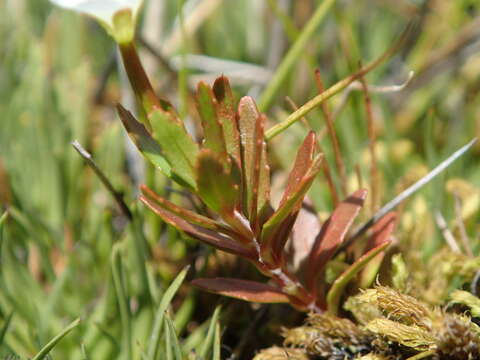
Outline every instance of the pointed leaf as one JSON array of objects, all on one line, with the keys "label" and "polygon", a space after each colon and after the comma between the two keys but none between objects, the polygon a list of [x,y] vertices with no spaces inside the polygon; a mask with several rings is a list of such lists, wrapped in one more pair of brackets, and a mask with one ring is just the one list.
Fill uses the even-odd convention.
[{"label": "pointed leaf", "polygon": [[368,241],[366,251],[368,251],[382,244],[387,241],[390,237],[395,227],[397,219],[397,212],[389,212],[375,224],[372,228],[372,233]]},{"label": "pointed leaf", "polygon": [[57,335],[46,344],[32,359],[33,360],[40,360],[46,358],[52,349],[69,333],[76,327],[80,324],[80,319],[76,319],[69,325],[65,328]]},{"label": "pointed leaf", "polygon": [[198,225],[207,229],[223,233],[231,236],[236,234],[232,230],[216,221],[179,206],[162,197],[157,194],[152,190],[145,185],[141,185],[140,187],[143,197],[150,200],[149,206],[157,206],[162,208],[183,219],[192,224]]},{"label": "pointed leaf", "polygon": [[202,149],[198,157],[196,178],[198,189],[198,194],[205,203],[214,211],[224,216],[233,214],[239,195],[239,184],[234,181],[236,180],[230,171],[226,169],[223,161],[219,156],[208,149]]},{"label": "pointed leaf", "polygon": [[288,297],[279,289],[266,284],[252,281],[229,278],[215,278],[211,279],[196,279],[192,281],[192,284],[204,290],[218,294],[239,299],[246,301],[262,303],[284,303],[289,302]]},{"label": "pointed leaf", "polygon": [[207,359],[208,353],[213,353],[212,349],[215,345],[214,342],[215,330],[217,326],[221,308],[221,306],[217,306],[215,309],[211,318],[209,327],[205,338],[199,351],[199,355],[200,359]]},{"label": "pointed leaf", "polygon": [[198,146],[187,132],[182,122],[174,113],[157,109],[149,114],[149,120],[153,130],[153,137],[162,147],[165,158],[168,160],[172,168],[172,172],[177,175],[182,185],[190,187],[192,189],[196,189],[195,178],[195,164],[198,153]]},{"label": "pointed leaf", "polygon": [[[389,240],[396,224],[397,216],[396,212],[389,212],[382,219],[373,226],[371,235],[368,240],[365,252],[367,252],[381,245]],[[384,252],[380,252],[367,264],[361,273],[359,283],[361,288],[365,288],[370,286],[374,282],[383,260],[385,254]]]},{"label": "pointed leaf", "polygon": [[[290,231],[304,198],[320,169],[320,165],[323,158],[323,154],[319,154],[313,161],[310,167],[301,180],[297,184],[296,189],[292,190],[281,206],[275,212],[263,226],[261,238],[261,246],[262,256],[268,260],[272,260],[274,256],[279,257],[288,238]],[[279,230],[283,228],[283,233],[280,237]]]},{"label": "pointed leaf", "polygon": [[390,245],[390,241],[386,241],[366,253],[356,261],[336,279],[329,291],[327,297],[327,304],[329,312],[335,315],[338,313],[339,302],[344,289],[350,280],[360,271],[378,254],[384,250]]},{"label": "pointed leaf", "polygon": [[173,213],[162,208],[150,199],[141,195],[140,200],[148,206],[167,223],[172,226],[199,240],[215,247],[221,250],[235,254],[247,258],[252,258],[253,255],[253,251],[244,247],[230,238],[219,233],[188,222]]},{"label": "pointed leaf", "polygon": [[314,289],[318,276],[325,267],[326,263],[330,260],[338,246],[342,243],[349,229],[362,207],[367,193],[366,189],[360,189],[339,204],[330,217],[324,224],[320,233],[316,240],[308,261],[308,277],[307,281],[309,289]]},{"label": "pointed leaf", "polygon": [[205,82],[199,82],[197,89],[197,105],[200,116],[204,134],[204,140],[203,147],[211,150],[219,156],[226,159],[227,153],[222,124],[217,115],[217,101],[211,88]]},{"label": "pointed leaf", "polygon": [[240,138],[236,116],[234,97],[227,77],[221,76],[215,80],[213,87],[214,95],[216,99],[216,103],[217,117],[222,125],[226,148],[229,155],[237,162],[239,167],[241,163],[240,146]]},{"label": "pointed leaf", "polygon": [[142,154],[156,167],[165,175],[170,178],[172,177],[171,169],[170,165],[163,155],[160,146],[152,137],[143,124],[136,120],[134,116],[127,110],[119,104],[117,106],[117,111],[122,122],[130,138]]},{"label": "pointed leaf", "polygon": [[308,257],[312,249],[316,235],[321,231],[321,224],[318,216],[314,209],[312,208],[311,203],[308,199],[305,199],[292,229],[292,234],[290,246],[291,248],[291,263],[295,271],[298,271],[300,267],[305,268],[304,263]]},{"label": "pointed leaf", "polygon": [[189,266],[187,266],[179,273],[167,289],[163,295],[158,308],[155,315],[153,326],[149,343],[147,353],[146,360],[155,360],[157,357],[157,353],[159,348],[162,331],[163,321],[165,313],[171,302],[174,296],[177,292],[184,280],[189,270]]},{"label": "pointed leaf", "polygon": [[297,187],[299,183],[307,172],[311,165],[314,159],[316,148],[316,137],[314,132],[311,130],[304,140],[303,144],[302,144],[297,153],[296,159],[292,170],[289,175],[286,188],[282,199],[280,203],[280,206],[289,198],[291,194]]},{"label": "pointed leaf", "polygon": [[182,360],[182,353],[180,345],[173,322],[168,313],[166,313],[164,318],[165,326],[165,332],[166,354],[166,360]]}]

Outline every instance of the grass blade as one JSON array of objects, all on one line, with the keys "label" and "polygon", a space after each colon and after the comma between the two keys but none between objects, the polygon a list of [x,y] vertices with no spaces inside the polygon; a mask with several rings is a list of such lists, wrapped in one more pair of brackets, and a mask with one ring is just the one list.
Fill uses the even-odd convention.
[{"label": "grass blade", "polygon": [[329,312],[335,315],[338,313],[339,303],[344,289],[350,280],[369,263],[369,261],[382,251],[386,249],[390,245],[390,241],[386,241],[386,242],[369,251],[361,257],[339,276],[335,281],[329,291],[327,295],[327,306]]},{"label": "grass blade", "polygon": [[385,205],[368,221],[363,225],[343,244],[338,249],[336,253],[340,252],[347,247],[366,232],[373,225],[389,212],[428,183],[445,170],[455,161],[468,151],[477,141],[479,139],[475,138],[456,151],[421,179],[406,189]]},{"label": "grass blade", "polygon": [[2,328],[0,332],[0,345],[2,345],[4,341],[4,339],[10,325],[11,321],[13,317],[14,312],[12,311],[8,316],[3,327]]},{"label": "grass blade", "polygon": [[147,354],[147,360],[153,360],[157,359],[157,354],[160,344],[160,336],[162,331],[162,327],[164,320],[165,312],[169,306],[174,296],[183,282],[187,274],[189,267],[185,267],[177,276],[165,292],[156,313],[153,327],[149,343]]},{"label": "grass blade", "polygon": [[261,111],[266,111],[272,102],[275,95],[283,83],[295,62],[304,54],[304,50],[308,42],[321,22],[322,22],[331,6],[334,4],[335,0],[325,0],[316,10],[289,51],[288,52],[281,63],[276,70],[274,76],[260,98],[259,107]]},{"label": "grass blade", "polygon": [[396,52],[406,39],[413,27],[412,25],[409,25],[392,47],[390,48],[378,58],[365,66],[355,73],[339,81],[320,94],[316,96],[303,105],[297,110],[291,114],[282,122],[275,125],[268,130],[267,129],[265,136],[268,141],[285,130],[303,117],[316,107],[322,104],[322,103],[346,88],[350,84],[375,68]]},{"label": "grass blade", "polygon": [[182,352],[173,322],[168,314],[165,314],[165,324],[164,322],[165,328],[166,348],[167,354],[167,360],[182,360]]},{"label": "grass blade", "polygon": [[202,345],[202,346],[199,351],[199,356],[203,359],[207,359],[207,356],[211,353],[213,354],[212,348],[215,346],[214,339],[215,332],[221,308],[221,306],[217,306],[214,311],[213,316],[212,314],[211,320],[207,334],[205,340]]},{"label": "grass blade", "polygon": [[44,359],[57,344],[59,342],[71,331],[80,324],[80,320],[79,318],[75,320],[63,330],[49,342],[31,359],[34,360],[39,360]]},{"label": "grass blade", "polygon": [[129,305],[129,301],[124,282],[124,271],[120,251],[120,243],[117,243],[112,250],[111,263],[113,280],[119,308],[122,331],[122,350],[126,352],[126,357],[131,360],[132,357],[131,315]]}]

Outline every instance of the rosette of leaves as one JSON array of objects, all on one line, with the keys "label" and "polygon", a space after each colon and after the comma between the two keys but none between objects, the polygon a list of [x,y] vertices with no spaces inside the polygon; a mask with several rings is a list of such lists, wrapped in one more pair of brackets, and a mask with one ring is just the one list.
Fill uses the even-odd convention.
[{"label": "rosette of leaves", "polygon": [[253,263],[260,272],[271,280],[267,283],[228,278],[196,279],[193,284],[208,291],[253,302],[270,303],[286,302],[303,311],[324,312],[329,305],[335,313],[343,288],[368,262],[387,247],[393,226],[391,216],[376,225],[366,253],[337,278],[327,291],[324,277],[326,265],[344,240],[366,197],[366,190],[359,190],[340,203],[318,233],[310,234],[314,237],[303,282],[289,267],[285,247],[307,192],[319,171],[323,155],[318,152],[315,133],[309,132],[299,149],[282,198],[277,208],[273,210],[270,200],[270,170],[267,160],[267,148],[264,138],[266,117],[258,111],[254,100],[249,96],[241,98],[237,107],[227,78],[219,77],[212,87],[204,83],[199,84],[197,92],[197,104],[204,136],[202,144],[198,145],[189,134],[171,106],[158,106],[151,108],[143,125],[119,105],[119,114],[130,136],[144,155],[167,176],[197,195],[210,210],[201,214],[179,206],[160,196],[146,186],[142,187],[141,200],[167,223],[189,235],[220,250],[237,255]]}]

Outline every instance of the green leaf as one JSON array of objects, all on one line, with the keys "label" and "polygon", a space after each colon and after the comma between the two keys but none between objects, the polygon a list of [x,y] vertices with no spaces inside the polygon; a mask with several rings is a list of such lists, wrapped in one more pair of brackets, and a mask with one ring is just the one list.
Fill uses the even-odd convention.
[{"label": "green leaf", "polygon": [[147,360],[157,360],[157,353],[159,348],[162,329],[162,326],[164,322],[164,316],[167,309],[170,305],[171,301],[183,282],[187,274],[189,267],[185,267],[177,276],[165,292],[162,298],[159,306],[156,313],[153,327],[149,343],[147,354]]},{"label": "green leaf", "polygon": [[172,169],[173,177],[179,183],[192,189],[196,189],[195,178],[195,173],[194,169],[198,152],[198,146],[187,132],[182,122],[171,112],[167,112],[157,109],[149,114],[149,119],[153,132],[153,138],[161,145],[165,157],[171,165]]},{"label": "green leaf", "polygon": [[164,323],[165,321],[165,330],[166,352],[166,360],[182,360],[182,353],[176,332],[174,325],[168,313],[166,313]]},{"label": "green leaf", "polygon": [[64,337],[76,327],[80,324],[80,319],[76,319],[49,342],[31,359],[34,360],[40,360],[46,358],[46,357],[50,352],[63,338]]},{"label": "green leaf", "polygon": [[137,121],[131,113],[119,104],[117,107],[117,111],[122,122],[130,138],[144,156],[167,177],[172,178],[171,166],[162,154],[162,151],[160,146],[153,138],[144,125]]},{"label": "green leaf", "polygon": [[121,253],[121,243],[116,243],[113,248],[111,256],[111,262],[113,281],[120,314],[120,318],[122,330],[122,351],[126,352],[126,358],[132,358],[132,316],[129,305],[129,297],[125,287],[125,270],[122,262]]},{"label": "green leaf", "polygon": [[12,311],[7,317],[3,326],[1,330],[0,331],[0,345],[4,344],[4,339],[7,332],[11,323],[11,322],[14,312]]},{"label": "green leaf", "polygon": [[215,346],[214,341],[215,331],[219,316],[221,308],[221,306],[217,306],[215,309],[213,314],[211,318],[209,328],[205,339],[199,351],[199,355],[201,359],[207,359],[208,355],[211,353],[213,353],[212,348]]},{"label": "green leaf", "polygon": [[215,331],[213,343],[213,349],[212,360],[221,360],[221,333],[220,322],[217,320],[215,324]]},{"label": "green leaf", "polygon": [[223,159],[227,159],[227,152],[222,125],[217,115],[217,102],[212,90],[205,82],[199,82],[197,89],[197,104],[201,119],[204,135],[204,139],[203,148],[209,149]]},{"label": "green leaf", "polygon": [[[235,179],[231,172],[227,170],[222,160],[219,156],[208,149],[202,149],[198,157],[196,181],[198,188],[198,194],[209,208],[222,215],[229,215],[233,214],[239,198],[239,179]],[[231,169],[235,168],[232,165]]]},{"label": "green leaf", "polygon": [[343,291],[347,285],[349,281],[369,263],[369,261],[382,251],[386,249],[390,245],[390,241],[386,241],[385,243],[379,245],[365,254],[357,260],[335,280],[327,295],[327,307],[329,312],[335,315],[338,313],[339,304]]},{"label": "green leaf", "polygon": [[270,285],[253,281],[228,278],[213,278],[209,279],[195,279],[190,283],[206,291],[251,302],[266,303],[288,303],[289,301],[288,297],[279,289]]},{"label": "green leaf", "polygon": [[216,101],[216,105],[217,117],[222,125],[226,148],[229,155],[237,162],[239,167],[241,163],[240,146],[240,137],[238,127],[238,123],[236,118],[235,101],[228,79],[223,75],[215,80],[213,87],[213,91]]}]

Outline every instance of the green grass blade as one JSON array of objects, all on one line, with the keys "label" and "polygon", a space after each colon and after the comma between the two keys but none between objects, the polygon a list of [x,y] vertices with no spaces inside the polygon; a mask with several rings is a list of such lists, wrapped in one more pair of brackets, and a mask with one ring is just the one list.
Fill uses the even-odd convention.
[{"label": "green grass blade", "polygon": [[219,321],[217,320],[216,324],[215,325],[215,331],[213,343],[213,351],[212,360],[221,360],[221,330]]},{"label": "green grass blade", "polygon": [[170,350],[172,360],[182,360],[182,353],[176,332],[174,325],[170,317],[167,313],[165,316],[165,328],[167,348],[167,354]]},{"label": "green grass blade", "polygon": [[69,325],[60,333],[56,336],[41,349],[32,359],[33,360],[39,360],[44,359],[57,344],[59,342],[71,331],[80,324],[80,319],[76,319]]},{"label": "green grass blade", "polygon": [[8,316],[3,327],[2,328],[0,332],[0,345],[2,345],[4,341],[4,339],[10,325],[14,312],[12,311]]},{"label": "green grass blade", "polygon": [[296,61],[304,54],[304,50],[308,42],[311,38],[315,31],[323,20],[331,6],[334,4],[335,0],[324,0],[320,6],[316,10],[298,38],[295,43],[288,52],[283,60],[275,72],[274,76],[261,96],[258,104],[260,111],[266,111],[272,102],[274,98]]},{"label": "green grass blade", "polygon": [[117,296],[118,304],[120,312],[120,316],[122,331],[122,345],[127,359],[132,359],[131,326],[131,317],[126,290],[124,286],[123,275],[123,267],[121,259],[119,243],[114,246],[112,252],[111,265],[115,291]]},{"label": "green grass blade", "polygon": [[147,360],[154,360],[157,358],[157,354],[160,343],[160,337],[164,320],[165,312],[170,304],[174,296],[183,282],[187,274],[189,267],[185,267],[177,276],[169,287],[165,292],[163,296],[158,309],[156,313],[147,353]]},{"label": "green grass blade", "polygon": [[5,211],[0,218],[0,229],[2,229],[3,225],[5,222],[8,215],[8,213],[9,212]]},{"label": "green grass blade", "polygon": [[217,306],[212,316],[207,334],[206,338],[201,347],[199,353],[200,358],[202,359],[206,359],[208,355],[209,354],[213,352],[212,349],[214,346],[214,339],[216,327],[218,320],[221,308],[221,306]]}]

